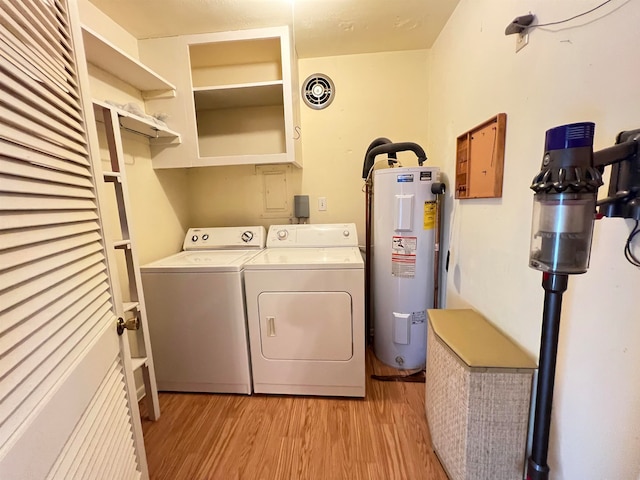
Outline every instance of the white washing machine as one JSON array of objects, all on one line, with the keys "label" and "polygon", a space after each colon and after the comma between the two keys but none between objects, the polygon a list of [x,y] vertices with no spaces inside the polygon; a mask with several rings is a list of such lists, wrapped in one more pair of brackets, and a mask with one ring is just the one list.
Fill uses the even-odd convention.
[{"label": "white washing machine", "polygon": [[267,238],[267,248],[245,264],[245,283],[254,393],[365,397],[364,286],[364,263],[358,247],[357,232],[354,224],[328,224],[324,225],[271,225]]},{"label": "white washing machine", "polygon": [[265,228],[254,227],[191,228],[187,233],[182,252],[141,267],[141,273],[158,389],[165,391],[235,393],[252,394],[243,283],[243,268],[245,263],[261,251],[265,244]]}]

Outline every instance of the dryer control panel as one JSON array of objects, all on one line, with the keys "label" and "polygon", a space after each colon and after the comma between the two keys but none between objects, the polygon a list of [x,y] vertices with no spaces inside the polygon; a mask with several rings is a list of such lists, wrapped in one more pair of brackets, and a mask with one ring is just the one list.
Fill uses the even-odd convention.
[{"label": "dryer control panel", "polygon": [[247,227],[221,227],[199,228],[190,228],[187,232],[183,245],[183,250],[203,250],[232,248],[236,249],[241,248],[264,248],[265,244],[266,232],[264,226],[249,226]]},{"label": "dryer control panel", "polygon": [[267,248],[290,247],[358,247],[358,242],[357,231],[354,223],[346,224],[302,224],[272,225],[269,229],[267,240]]}]

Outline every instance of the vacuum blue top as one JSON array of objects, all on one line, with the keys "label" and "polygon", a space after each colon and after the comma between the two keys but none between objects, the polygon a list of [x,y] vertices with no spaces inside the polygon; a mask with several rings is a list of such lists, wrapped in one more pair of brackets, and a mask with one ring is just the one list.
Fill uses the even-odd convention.
[{"label": "vacuum blue top", "polygon": [[545,147],[545,151],[556,150],[588,146],[589,147],[593,146],[593,140],[595,128],[595,124],[591,122],[583,122],[559,126],[546,131]]}]

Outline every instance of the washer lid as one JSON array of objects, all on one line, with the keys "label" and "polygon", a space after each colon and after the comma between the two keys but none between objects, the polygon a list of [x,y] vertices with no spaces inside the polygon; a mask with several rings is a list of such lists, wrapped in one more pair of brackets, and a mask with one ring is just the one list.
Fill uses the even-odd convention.
[{"label": "washer lid", "polygon": [[159,260],[141,267],[141,272],[191,272],[195,271],[202,272],[237,272],[241,270],[246,262],[261,251],[253,249],[240,249],[236,250],[189,251],[182,252]]},{"label": "washer lid", "polygon": [[264,250],[245,264],[245,270],[303,269],[361,269],[365,267],[359,247],[329,247],[327,248],[276,248]]}]

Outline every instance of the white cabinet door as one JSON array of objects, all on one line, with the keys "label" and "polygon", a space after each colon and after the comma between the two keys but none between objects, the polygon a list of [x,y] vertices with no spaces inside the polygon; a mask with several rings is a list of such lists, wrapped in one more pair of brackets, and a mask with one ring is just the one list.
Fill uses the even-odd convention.
[{"label": "white cabinet door", "polygon": [[128,344],[118,340],[107,256],[104,245],[94,167],[99,160],[92,109],[86,93],[86,65],[76,60],[84,57],[75,0],[0,0],[0,95],[3,100],[0,110],[0,479],[132,479],[148,477],[136,398],[131,399],[132,373],[123,358],[128,354]]}]

